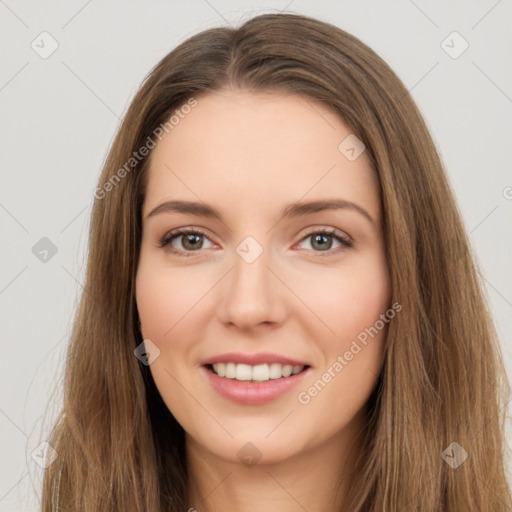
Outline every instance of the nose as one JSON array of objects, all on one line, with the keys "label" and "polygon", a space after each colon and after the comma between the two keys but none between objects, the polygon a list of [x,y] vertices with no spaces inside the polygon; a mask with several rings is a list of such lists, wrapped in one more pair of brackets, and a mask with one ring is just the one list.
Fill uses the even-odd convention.
[{"label": "nose", "polygon": [[247,330],[265,324],[277,325],[284,320],[286,313],[286,299],[283,285],[269,267],[270,262],[267,254],[265,250],[261,255],[250,264],[237,254],[234,255],[233,267],[223,281],[223,285],[219,290],[222,296],[218,309],[218,317],[221,322],[227,325],[234,325],[241,329]]}]

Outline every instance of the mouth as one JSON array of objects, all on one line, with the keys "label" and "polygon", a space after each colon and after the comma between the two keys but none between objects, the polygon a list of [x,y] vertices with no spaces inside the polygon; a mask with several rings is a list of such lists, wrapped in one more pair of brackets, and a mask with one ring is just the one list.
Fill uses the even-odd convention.
[{"label": "mouth", "polygon": [[204,360],[200,364],[201,373],[205,378],[205,382],[220,395],[236,403],[250,405],[262,405],[286,396],[292,390],[312,374],[313,368],[306,359],[296,359],[285,355],[268,352],[252,353],[229,352],[212,356]]},{"label": "mouth", "polygon": [[231,362],[223,363],[205,364],[204,367],[219,377],[244,382],[259,383],[288,378],[291,376],[297,375],[306,371],[311,367],[308,365],[292,365],[276,363],[266,363],[255,365],[243,364]]},{"label": "mouth", "polygon": [[206,378],[205,382],[223,397],[235,403],[254,406],[263,405],[288,395],[290,391],[304,381],[313,370],[310,365],[291,365],[276,363],[263,363],[252,365],[230,362],[206,363],[200,366],[201,372]]}]

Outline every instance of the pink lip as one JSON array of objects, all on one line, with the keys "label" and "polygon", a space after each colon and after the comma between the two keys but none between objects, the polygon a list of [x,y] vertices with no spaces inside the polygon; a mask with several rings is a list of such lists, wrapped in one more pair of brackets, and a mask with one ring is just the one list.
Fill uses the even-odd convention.
[{"label": "pink lip", "polygon": [[276,354],[268,353],[249,354],[235,353],[228,353],[208,358],[200,363],[204,365],[219,363],[227,363],[232,362],[236,364],[247,364],[253,366],[266,363],[278,363],[283,365],[302,366],[308,366],[310,363],[294,360],[287,357]]},{"label": "pink lip", "polygon": [[303,380],[304,376],[310,372],[311,368],[308,368],[298,374],[287,377],[260,382],[255,383],[247,381],[240,381],[218,376],[206,366],[201,366],[200,371],[204,372],[213,388],[222,396],[240,404],[255,405],[260,405],[276,399],[297,385]]}]

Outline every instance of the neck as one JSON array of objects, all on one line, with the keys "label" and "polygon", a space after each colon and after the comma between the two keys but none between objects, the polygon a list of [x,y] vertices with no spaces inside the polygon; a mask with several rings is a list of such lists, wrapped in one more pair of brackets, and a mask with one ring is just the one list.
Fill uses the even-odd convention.
[{"label": "neck", "polygon": [[277,510],[284,512],[343,510],[346,497],[355,476],[355,464],[363,444],[362,431],[364,416],[360,414],[342,430],[322,443],[307,450],[303,450],[285,460],[270,464],[257,464],[250,466],[220,457],[204,448],[188,435],[186,441],[188,474],[189,478],[188,502],[191,512],[215,512],[223,510],[234,512],[257,512],[269,510]]}]

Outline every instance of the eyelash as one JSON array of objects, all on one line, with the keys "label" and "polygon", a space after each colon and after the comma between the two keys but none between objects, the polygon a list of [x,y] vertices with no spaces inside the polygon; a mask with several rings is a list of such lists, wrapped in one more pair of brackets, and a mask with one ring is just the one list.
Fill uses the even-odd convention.
[{"label": "eyelash", "polygon": [[[321,257],[329,256],[341,250],[351,248],[353,245],[353,241],[347,237],[339,234],[336,235],[337,229],[318,229],[310,232],[303,236],[303,238],[299,241],[302,242],[313,235],[322,235],[331,236],[341,243],[341,247],[324,251],[312,251],[318,253]],[[181,229],[169,232],[163,236],[159,243],[159,247],[164,248],[168,246],[173,241],[183,235],[192,234],[200,235],[209,238],[200,228],[181,228]],[[195,255],[194,253],[200,251],[184,251],[166,248],[166,250],[180,257],[190,257]]]}]

